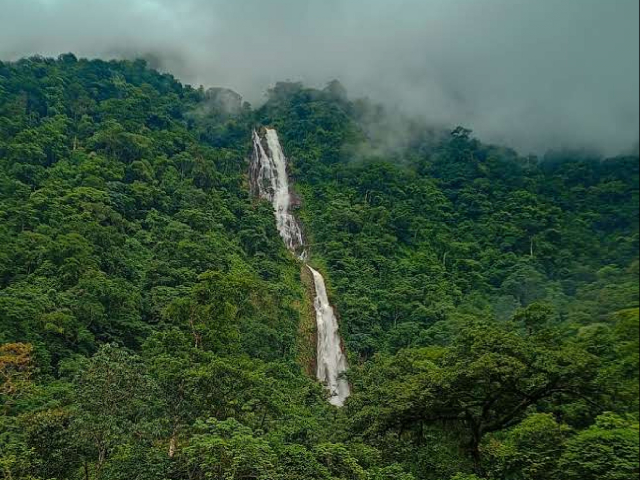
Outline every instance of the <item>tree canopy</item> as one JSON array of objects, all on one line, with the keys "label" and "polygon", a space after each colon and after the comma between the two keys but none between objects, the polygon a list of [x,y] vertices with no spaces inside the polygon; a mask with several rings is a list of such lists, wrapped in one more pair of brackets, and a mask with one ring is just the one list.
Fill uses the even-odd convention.
[{"label": "tree canopy", "polygon": [[[466,127],[440,132],[416,120],[396,118],[368,100],[352,101],[338,81],[319,91],[296,83],[277,83],[262,107],[254,109],[232,92],[189,87],[139,61],[90,61],[68,54],[55,59],[37,57],[0,64],[0,480],[247,480],[630,480],[639,476],[638,453],[638,157],[600,158],[560,151],[539,159],[480,142]],[[298,261],[287,252],[278,235],[270,205],[250,196],[247,177],[253,127],[277,127],[290,163],[291,180],[301,201],[297,211],[310,245],[310,262],[323,272],[341,322],[354,393],[343,410],[332,407],[323,388],[313,379],[313,303]]]}]

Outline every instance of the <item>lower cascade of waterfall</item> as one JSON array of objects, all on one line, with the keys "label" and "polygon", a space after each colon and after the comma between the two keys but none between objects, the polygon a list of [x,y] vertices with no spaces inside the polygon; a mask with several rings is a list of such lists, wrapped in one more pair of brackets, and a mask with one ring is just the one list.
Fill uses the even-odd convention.
[{"label": "lower cascade of waterfall", "polygon": [[313,274],[316,293],[315,303],[316,317],[318,326],[317,367],[317,376],[327,387],[331,393],[331,403],[337,406],[343,406],[350,394],[350,385],[342,375],[348,368],[346,357],[343,351],[338,322],[334,310],[330,304],[327,293],[324,279],[321,274],[312,268],[308,267]]},{"label": "lower cascade of waterfall", "polygon": [[[307,256],[300,224],[291,212],[292,200],[287,169],[287,162],[276,131],[272,129],[265,129],[264,138],[255,130],[253,136],[254,149],[250,172],[250,177],[253,193],[271,202],[274,208],[278,231],[288,249],[305,262]],[[343,406],[351,393],[349,384],[343,375],[348,367],[347,360],[342,347],[338,321],[334,310],[329,301],[325,281],[321,274],[307,265],[314,278],[315,290],[315,300],[314,304],[316,313],[318,342],[317,347],[317,377],[327,388],[331,394],[330,402],[337,407]]]}]

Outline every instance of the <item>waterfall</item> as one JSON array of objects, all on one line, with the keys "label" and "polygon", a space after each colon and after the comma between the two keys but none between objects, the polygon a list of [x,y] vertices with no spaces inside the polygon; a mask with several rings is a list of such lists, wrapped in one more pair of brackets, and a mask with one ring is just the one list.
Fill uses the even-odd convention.
[{"label": "waterfall", "polygon": [[[272,129],[265,129],[264,140],[255,130],[253,134],[254,151],[250,171],[251,188],[253,193],[271,202],[274,208],[277,228],[287,248],[305,262],[307,256],[301,226],[291,211],[292,200],[287,169],[287,162],[276,131]],[[350,385],[343,376],[348,367],[346,357],[343,351],[338,322],[335,312],[329,301],[325,281],[321,274],[307,265],[314,278],[315,290],[315,306],[318,336],[317,349],[317,378],[324,384],[331,394],[330,403],[341,408],[350,395]]]},{"label": "waterfall", "polygon": [[337,406],[343,406],[350,394],[350,385],[341,375],[347,370],[347,361],[342,348],[338,322],[334,310],[330,304],[327,293],[324,279],[320,273],[308,266],[313,275],[316,293],[315,306],[318,329],[317,355],[318,359],[317,374],[318,379],[325,384],[331,393],[331,403]]},{"label": "waterfall", "polygon": [[265,135],[266,147],[255,130],[253,135],[254,151],[251,173],[251,182],[256,194],[272,203],[274,207],[278,231],[288,249],[297,254],[304,245],[301,228],[295,217],[291,212],[291,197],[287,169],[286,158],[284,154],[276,131],[268,128]]}]

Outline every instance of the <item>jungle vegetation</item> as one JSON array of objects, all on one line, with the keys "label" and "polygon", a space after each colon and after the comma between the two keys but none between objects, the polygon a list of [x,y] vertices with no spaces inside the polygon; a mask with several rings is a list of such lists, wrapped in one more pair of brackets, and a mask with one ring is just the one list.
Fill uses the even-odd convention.
[{"label": "jungle vegetation", "polygon": [[[603,158],[580,152],[552,152],[543,157],[522,156],[507,148],[483,144],[466,128],[438,132],[415,121],[394,119],[370,100],[350,100],[337,81],[318,91],[293,82],[276,84],[263,107],[254,108],[232,95],[187,86],[149,68],[145,61],[90,61],[68,54],[55,59],[36,57],[0,65],[0,480],[631,480],[639,477],[638,156]],[[278,236],[270,205],[250,197],[247,179],[252,129],[263,125],[277,127],[291,163],[291,177],[301,201],[298,213],[310,243],[312,263],[324,272],[341,321],[354,393],[344,409],[334,409],[312,374],[310,343],[303,333],[310,321],[308,293],[300,276],[301,265],[287,252]]]}]

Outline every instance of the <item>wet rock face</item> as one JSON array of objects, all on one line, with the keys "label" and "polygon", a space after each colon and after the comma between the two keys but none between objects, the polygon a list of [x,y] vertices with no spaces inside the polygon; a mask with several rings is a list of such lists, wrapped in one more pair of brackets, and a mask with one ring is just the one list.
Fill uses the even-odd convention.
[{"label": "wet rock face", "polygon": [[242,111],[243,97],[235,91],[224,88],[212,88],[206,91],[206,97],[207,103],[211,108],[229,115],[237,115]]}]

